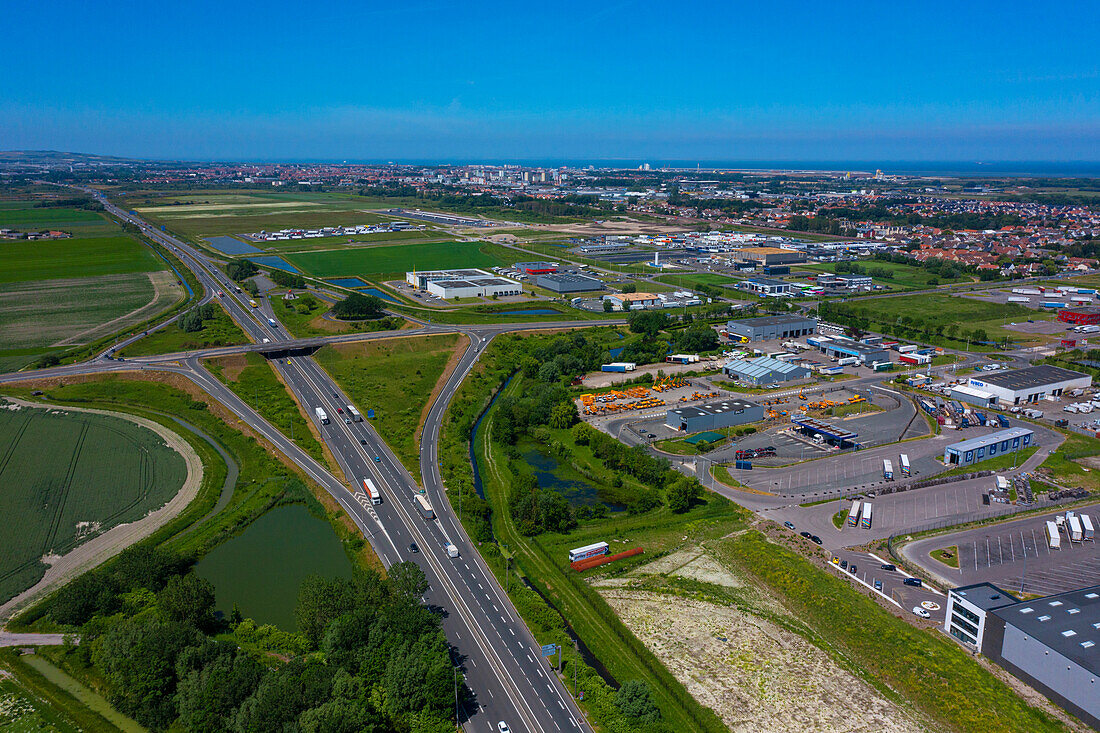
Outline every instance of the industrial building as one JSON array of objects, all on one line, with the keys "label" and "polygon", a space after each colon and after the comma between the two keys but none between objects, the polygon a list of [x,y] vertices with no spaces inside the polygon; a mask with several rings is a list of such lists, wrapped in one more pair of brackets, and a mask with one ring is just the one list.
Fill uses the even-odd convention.
[{"label": "industrial building", "polygon": [[511,267],[520,272],[524,272],[529,275],[540,275],[554,273],[559,269],[557,263],[541,262],[517,262]]},{"label": "industrial building", "polygon": [[1093,727],[1100,728],[1100,696],[1097,692],[1100,676],[1100,586],[1092,586],[1055,595],[1023,601],[987,582],[953,589],[948,594],[944,631],[971,649],[975,649]]},{"label": "industrial building", "polygon": [[945,464],[956,466],[970,465],[992,457],[1026,448],[1033,444],[1033,431],[1027,428],[1014,427],[987,435],[968,439],[948,445],[945,449],[943,460]]},{"label": "industrial building", "polygon": [[786,297],[791,295],[791,287],[790,283],[779,280],[767,278],[754,278],[742,281],[738,285],[739,289],[747,290],[763,297]]},{"label": "industrial building", "polygon": [[536,286],[542,287],[557,293],[569,293],[590,291],[603,289],[603,283],[597,279],[582,275],[566,273],[537,274],[534,282]]},{"label": "industrial building", "polygon": [[799,417],[796,413],[790,420],[804,436],[841,448],[846,448],[855,445],[858,434],[847,429],[819,419],[808,417]]},{"label": "industrial building", "polygon": [[690,434],[710,430],[714,430],[761,421],[764,417],[764,409],[760,404],[738,399],[730,399],[725,401],[695,406],[686,406],[666,411],[665,423],[669,428]]},{"label": "industrial building", "polygon": [[604,296],[602,299],[611,301],[613,305],[616,309],[625,311],[627,310],[642,309],[652,307],[658,304],[660,300],[656,295],[649,293],[640,293],[618,293],[611,295]]},{"label": "industrial building", "polygon": [[747,262],[752,262],[762,266],[781,265],[787,265],[805,262],[806,258],[802,252],[787,249],[772,247],[747,247],[734,249],[731,253],[736,261]]},{"label": "industrial building", "polygon": [[441,298],[502,296],[523,294],[523,287],[519,282],[496,276],[481,269],[457,269],[434,271],[414,271],[406,273],[406,281],[416,289],[425,290]]},{"label": "industrial building", "polygon": [[790,315],[780,315],[736,320],[732,320],[727,323],[727,331],[732,335],[740,336],[753,342],[779,339],[796,338],[814,334],[817,327],[817,319]]},{"label": "industrial building", "polygon": [[1094,307],[1079,307],[1075,308],[1063,308],[1058,311],[1058,321],[1080,325],[1095,325],[1100,324],[1100,308]]},{"label": "industrial building", "polygon": [[991,394],[980,389],[972,387],[968,385],[957,385],[950,389],[949,396],[953,399],[969,403],[980,407],[987,408],[995,405],[995,400]]},{"label": "industrial building", "polygon": [[818,346],[822,352],[831,357],[839,359],[852,358],[858,359],[860,364],[867,366],[871,366],[877,363],[887,363],[891,361],[888,351],[880,345],[874,344],[869,344],[838,336],[834,336],[827,340],[819,339]]},{"label": "industrial building", "polygon": [[989,394],[993,398],[993,404],[1004,406],[1034,403],[1047,396],[1058,397],[1068,390],[1089,388],[1093,383],[1090,375],[1050,365],[1039,365],[1026,368],[976,376],[968,379],[969,386]]},{"label": "industrial building", "polygon": [[810,370],[805,367],[765,356],[761,356],[750,360],[734,360],[726,364],[723,371],[729,376],[757,386],[767,384],[784,382],[807,378],[810,374]]}]

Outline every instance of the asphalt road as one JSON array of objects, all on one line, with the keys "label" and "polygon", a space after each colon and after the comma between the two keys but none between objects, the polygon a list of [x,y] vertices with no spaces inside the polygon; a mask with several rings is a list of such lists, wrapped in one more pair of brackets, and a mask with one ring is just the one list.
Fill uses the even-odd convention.
[{"label": "asphalt road", "polygon": [[[390,338],[445,331],[466,331],[472,343],[431,411],[422,446],[427,471],[426,492],[440,516],[429,520],[420,515],[413,498],[420,488],[368,422],[345,423],[339,409],[351,403],[327,373],[309,356],[284,357],[273,362],[298,400],[311,414],[316,407],[325,408],[331,422],[319,426],[323,438],[351,483],[351,489],[260,416],[201,366],[200,358],[221,352],[209,350],[119,362],[102,356],[88,363],[36,371],[34,377],[57,376],[130,370],[158,370],[178,373],[191,380],[291,459],[340,503],[387,566],[410,559],[424,570],[429,586],[424,598],[437,611],[471,695],[458,715],[465,730],[496,730],[497,721],[505,721],[515,731],[552,731],[591,730],[568,693],[540,652],[540,648],[454,518],[444,495],[434,456],[442,413],[461,381],[493,336],[504,331],[594,324],[567,322],[559,324],[505,324],[478,328],[436,327],[379,334],[353,334],[357,337]],[[202,302],[222,291],[221,303],[256,345],[289,347],[294,344],[281,326],[268,323],[274,316],[266,299],[257,310],[250,307],[245,296],[204,254],[150,226],[90,191],[116,216],[142,226],[143,233],[174,252],[194,272],[204,289]],[[371,477],[383,494],[382,504],[372,505],[360,488],[362,479]],[[444,546],[450,541],[460,549],[460,558],[449,558]],[[25,380],[33,375],[24,372],[0,378],[3,382]],[[236,347],[227,353],[239,353],[249,347]]]}]

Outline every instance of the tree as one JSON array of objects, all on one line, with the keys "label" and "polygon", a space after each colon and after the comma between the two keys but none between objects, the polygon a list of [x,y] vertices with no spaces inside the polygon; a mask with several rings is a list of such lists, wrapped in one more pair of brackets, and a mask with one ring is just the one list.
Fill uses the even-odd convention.
[{"label": "tree", "polygon": [[364,295],[360,293],[352,293],[345,299],[336,303],[331,310],[334,316],[343,319],[362,319],[379,317],[383,311],[383,303],[378,297],[371,295]]},{"label": "tree", "polygon": [[628,318],[629,329],[633,333],[654,336],[668,325],[668,317],[666,313],[659,311],[633,311]]},{"label": "tree", "polygon": [[552,361],[541,364],[538,370],[538,380],[545,382],[556,382],[560,378],[561,373],[557,363]]},{"label": "tree", "polygon": [[399,596],[413,601],[427,591],[428,583],[423,571],[415,562],[405,561],[391,566],[389,573],[390,585]]},{"label": "tree", "polygon": [[201,631],[208,632],[214,629],[215,623],[214,613],[215,597],[214,587],[209,581],[192,572],[185,575],[171,577],[166,586],[157,594],[157,605],[163,617],[167,620],[190,625]]},{"label": "tree", "polygon": [[672,483],[667,489],[668,506],[673,512],[680,513],[688,511],[702,496],[702,487],[697,480],[691,477],[683,476]]},{"label": "tree", "polygon": [[615,694],[615,704],[623,714],[644,723],[652,723],[660,719],[660,712],[652,699],[651,692],[647,683],[643,680],[627,680]]},{"label": "tree", "polygon": [[988,335],[986,331],[981,328],[976,328],[972,333],[972,338],[974,342],[979,343],[988,341]]},{"label": "tree", "polygon": [[613,310],[613,303],[609,300],[606,299],[602,301],[602,308],[605,313],[611,313]]},{"label": "tree", "polygon": [[247,654],[239,652],[232,644],[208,641],[203,647],[191,647],[182,653],[177,664],[179,679],[176,698],[179,715],[179,722],[183,729],[197,733],[214,733],[231,729],[232,719],[238,707],[256,688],[263,676],[263,668]]},{"label": "tree", "polygon": [[550,427],[558,429],[563,429],[571,427],[578,419],[578,415],[575,405],[572,401],[568,401],[559,403],[552,408],[550,415],[549,423]]},{"label": "tree", "polygon": [[326,628],[332,621],[356,607],[354,588],[351,581],[343,578],[328,578],[317,575],[308,575],[302,582],[299,587],[295,612],[295,618],[298,629],[313,645],[317,645],[323,636]]},{"label": "tree", "polygon": [[230,261],[226,266],[226,272],[230,279],[240,282],[259,273],[258,267],[251,260],[240,260],[238,261]]},{"label": "tree", "polygon": [[637,285],[634,283],[628,283],[621,286],[620,292],[624,294],[631,294],[637,292]]}]

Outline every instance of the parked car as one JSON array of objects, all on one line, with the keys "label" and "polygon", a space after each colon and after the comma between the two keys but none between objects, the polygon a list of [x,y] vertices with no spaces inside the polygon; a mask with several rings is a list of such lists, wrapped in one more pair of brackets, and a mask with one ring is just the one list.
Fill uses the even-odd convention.
[{"label": "parked car", "polygon": [[875,590],[882,592],[882,581],[880,580],[875,580],[874,582],[874,586]]},{"label": "parked car", "polygon": [[896,566],[892,564],[882,564],[879,568],[885,571],[896,571]]},{"label": "parked car", "polygon": [[904,585],[918,587],[922,587],[922,581],[920,578],[910,577],[904,579],[903,582]]},{"label": "parked car", "polygon": [[784,524],[785,527],[791,530],[795,530],[795,525],[789,521],[785,521]]},{"label": "parked car", "polygon": [[927,610],[920,606],[914,606],[911,611],[918,616],[924,619],[930,618],[930,614]]},{"label": "parked car", "polygon": [[841,559],[840,564],[841,569],[847,569],[848,565],[848,561],[846,560],[842,560]]},{"label": "parked car", "polygon": [[857,571],[857,565],[854,563],[852,563],[849,568],[849,572],[854,575]]},{"label": "parked car", "polygon": [[803,537],[809,539],[812,537],[811,533],[807,531],[802,531],[798,534]]},{"label": "parked car", "polygon": [[814,535],[810,537],[811,541],[815,543],[815,544],[822,545],[823,543],[820,537],[816,535]]}]

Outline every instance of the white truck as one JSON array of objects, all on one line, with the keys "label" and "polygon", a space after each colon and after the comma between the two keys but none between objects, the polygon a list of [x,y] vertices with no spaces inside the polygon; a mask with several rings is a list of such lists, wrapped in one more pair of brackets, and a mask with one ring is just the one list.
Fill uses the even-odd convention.
[{"label": "white truck", "polygon": [[1068,529],[1069,538],[1071,542],[1081,542],[1083,538],[1083,534],[1081,524],[1078,517],[1071,512],[1067,512],[1066,520]]},{"label": "white truck", "polygon": [[460,553],[456,545],[452,543],[448,543],[445,545],[445,549],[449,558],[458,558]]},{"label": "white truck", "polygon": [[316,407],[314,411],[316,416],[318,420],[321,425],[329,425],[329,419],[327,414],[324,409],[320,407]]},{"label": "white truck", "polygon": [[1094,526],[1091,517],[1086,514],[1081,514],[1079,517],[1083,530],[1083,539],[1091,541],[1094,540]]},{"label": "white truck", "polygon": [[1060,536],[1057,523],[1051,521],[1046,521],[1046,526],[1047,530],[1049,547],[1053,549],[1060,547]]},{"label": "white truck", "polygon": [[352,405],[348,404],[346,407],[347,414],[349,415],[353,422],[362,422],[362,417],[358,410]]}]

